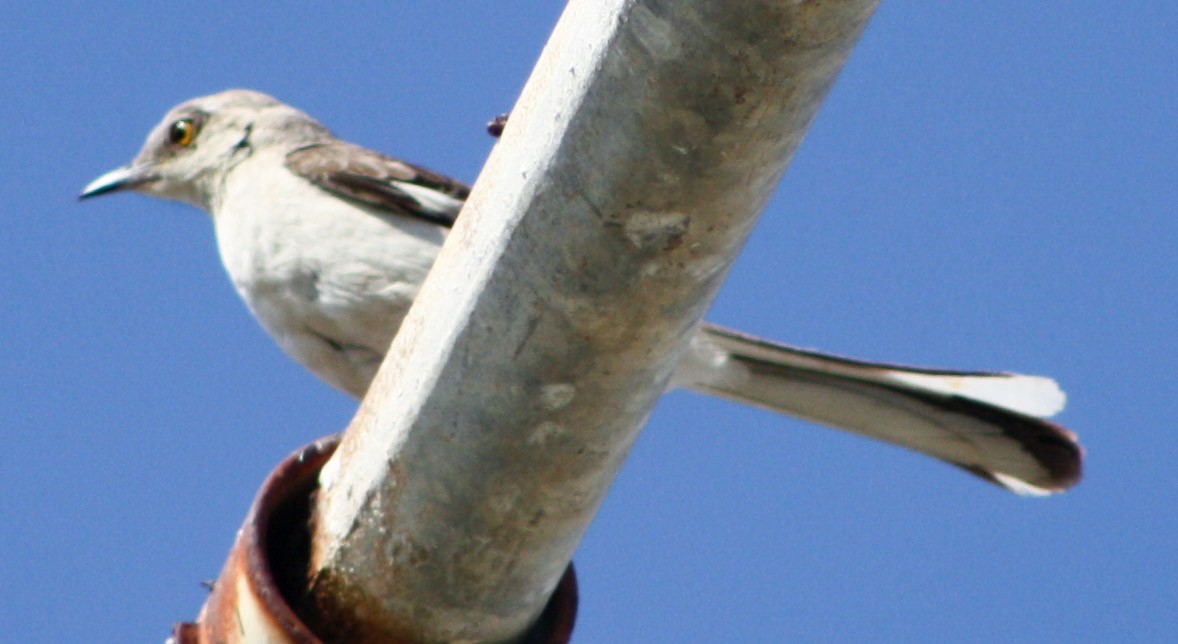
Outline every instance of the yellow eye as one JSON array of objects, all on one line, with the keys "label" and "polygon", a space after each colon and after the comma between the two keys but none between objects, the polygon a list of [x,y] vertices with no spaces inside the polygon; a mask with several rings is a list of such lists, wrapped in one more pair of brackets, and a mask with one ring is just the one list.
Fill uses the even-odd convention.
[{"label": "yellow eye", "polygon": [[185,147],[191,144],[196,134],[196,127],[192,119],[184,118],[176,121],[169,127],[169,141],[174,145]]}]

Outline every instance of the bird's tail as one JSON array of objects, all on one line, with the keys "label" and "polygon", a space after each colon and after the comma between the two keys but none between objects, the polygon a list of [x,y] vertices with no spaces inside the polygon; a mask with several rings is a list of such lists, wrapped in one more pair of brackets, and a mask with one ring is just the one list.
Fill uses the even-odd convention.
[{"label": "bird's tail", "polygon": [[705,323],[694,340],[675,381],[677,385],[755,405],[905,447],[945,461],[1020,494],[1041,495],[1064,491],[1081,478],[1083,451],[1073,433],[1056,424],[1041,419],[1062,410],[1066,398],[1053,379],[1008,373],[946,371],[867,362],[781,345]]}]

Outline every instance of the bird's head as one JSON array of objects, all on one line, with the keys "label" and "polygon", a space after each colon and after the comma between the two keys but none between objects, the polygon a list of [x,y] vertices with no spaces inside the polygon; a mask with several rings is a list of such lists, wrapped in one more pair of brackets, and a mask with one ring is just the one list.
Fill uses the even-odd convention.
[{"label": "bird's head", "polygon": [[129,190],[191,204],[209,211],[220,182],[228,171],[259,149],[285,141],[310,142],[330,134],[325,128],[309,116],[263,93],[247,90],[229,90],[220,93],[189,100],[173,108],[149,134],[141,150],[130,164],[105,173],[86,186],[79,197],[84,199],[114,192]]}]

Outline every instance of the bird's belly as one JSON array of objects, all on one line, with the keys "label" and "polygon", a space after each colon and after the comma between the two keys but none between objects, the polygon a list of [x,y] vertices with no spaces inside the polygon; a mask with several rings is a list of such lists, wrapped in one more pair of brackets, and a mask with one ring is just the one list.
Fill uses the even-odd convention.
[{"label": "bird's belly", "polygon": [[320,258],[312,254],[293,252],[291,245],[268,244],[264,236],[255,236],[252,244],[235,246],[236,253],[223,254],[223,261],[237,291],[264,329],[290,357],[335,387],[359,398],[365,392],[414,297],[428,266],[365,262],[357,258],[344,261]]},{"label": "bird's belly", "polygon": [[[362,396],[437,254],[444,236],[439,232],[408,230],[345,201],[335,200],[326,203],[331,210],[310,218],[291,202],[237,210],[225,209],[214,214],[218,244],[223,263],[238,292],[260,323],[288,355],[329,383],[353,395]],[[300,195],[302,188],[287,186],[283,194]]]},{"label": "bird's belly", "polygon": [[357,397],[363,396],[412,300],[402,296],[390,297],[387,292],[366,294],[333,292],[312,275],[302,274],[285,281],[234,280],[237,290],[261,325],[288,355],[321,378],[338,388]]}]

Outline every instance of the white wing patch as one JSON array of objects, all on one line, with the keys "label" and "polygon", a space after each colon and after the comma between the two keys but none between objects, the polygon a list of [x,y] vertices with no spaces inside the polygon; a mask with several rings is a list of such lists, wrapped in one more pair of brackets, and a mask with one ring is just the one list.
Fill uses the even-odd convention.
[{"label": "white wing patch", "polygon": [[459,199],[428,187],[404,181],[393,181],[392,183],[400,190],[410,196],[420,204],[423,209],[441,214],[456,215],[461,210],[464,200]]}]

